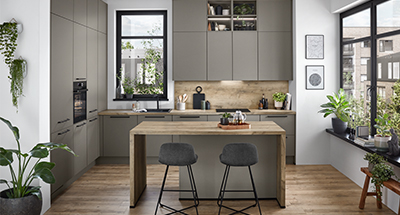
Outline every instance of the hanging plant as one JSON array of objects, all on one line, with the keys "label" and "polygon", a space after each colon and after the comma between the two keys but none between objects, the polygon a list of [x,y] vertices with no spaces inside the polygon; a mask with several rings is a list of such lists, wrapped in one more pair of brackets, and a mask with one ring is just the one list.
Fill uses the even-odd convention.
[{"label": "hanging plant", "polygon": [[6,22],[0,25],[0,49],[1,53],[4,57],[4,61],[10,68],[14,57],[14,53],[16,49],[17,45],[16,41],[17,41],[18,36],[17,23],[15,22]]},{"label": "hanging plant", "polygon": [[10,69],[10,76],[8,76],[11,82],[11,87],[10,91],[12,95],[12,102],[15,107],[18,108],[18,98],[22,96],[23,88],[23,82],[24,74],[26,71],[26,61],[23,59],[16,59],[11,62]]}]

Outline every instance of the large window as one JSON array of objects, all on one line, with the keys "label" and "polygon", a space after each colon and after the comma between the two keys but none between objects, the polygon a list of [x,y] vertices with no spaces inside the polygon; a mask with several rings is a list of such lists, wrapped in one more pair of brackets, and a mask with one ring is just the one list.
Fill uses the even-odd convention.
[{"label": "large window", "polygon": [[397,131],[400,132],[400,73],[399,69],[400,59],[400,0],[374,0],[366,3],[341,14],[341,86],[350,97],[350,101],[352,108],[352,115],[355,126],[369,126],[372,135],[376,133],[374,126],[376,117],[385,113],[389,113]]},{"label": "large window", "polygon": [[[160,100],[167,99],[167,11],[117,11],[117,34],[116,49],[117,53],[116,82],[116,97],[121,90],[122,97],[115,100],[127,100],[126,95],[133,91],[133,100],[151,100],[158,96]],[[124,87],[129,84],[134,88],[130,92]]]}]

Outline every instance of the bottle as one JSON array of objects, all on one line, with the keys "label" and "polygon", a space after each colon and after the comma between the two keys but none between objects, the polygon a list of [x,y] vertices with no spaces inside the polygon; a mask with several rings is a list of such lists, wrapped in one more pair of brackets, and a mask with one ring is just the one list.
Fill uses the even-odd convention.
[{"label": "bottle", "polygon": [[261,99],[259,103],[259,108],[257,109],[261,109],[259,110],[263,109],[263,104]]},{"label": "bottle", "polygon": [[268,109],[268,99],[265,99],[265,101],[263,105],[263,109]]},{"label": "bottle", "polygon": [[140,104],[138,100],[136,100],[136,104],[135,107],[136,105],[136,110],[140,110]]},{"label": "bottle", "polygon": [[260,102],[262,103],[263,109],[265,106],[265,96],[263,93],[262,98]]}]

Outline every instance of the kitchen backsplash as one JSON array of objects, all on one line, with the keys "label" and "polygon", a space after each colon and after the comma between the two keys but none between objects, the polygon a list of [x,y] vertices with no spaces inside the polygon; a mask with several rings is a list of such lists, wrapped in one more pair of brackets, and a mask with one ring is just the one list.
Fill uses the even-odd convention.
[{"label": "kitchen backsplash", "polygon": [[193,109],[193,94],[196,93],[196,87],[200,86],[204,89],[201,93],[205,93],[205,100],[208,100],[211,104],[211,109],[222,108],[244,108],[257,109],[263,93],[265,94],[265,98],[268,99],[268,108],[270,109],[274,108],[272,98],[273,93],[278,92],[282,92],[287,93],[289,89],[288,85],[288,81],[175,81],[175,87],[174,91],[175,97],[175,109],[178,95],[188,94],[189,97],[186,103],[186,109]]}]

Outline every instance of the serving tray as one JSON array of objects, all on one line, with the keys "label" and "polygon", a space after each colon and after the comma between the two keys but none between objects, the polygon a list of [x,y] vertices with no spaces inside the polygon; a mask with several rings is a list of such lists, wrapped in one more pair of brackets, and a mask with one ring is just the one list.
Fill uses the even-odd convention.
[{"label": "serving tray", "polygon": [[218,122],[218,127],[223,129],[226,130],[242,129],[250,129],[251,127],[251,125],[247,123],[244,123],[240,125],[235,125],[231,124],[227,125],[223,125],[219,123]]}]

